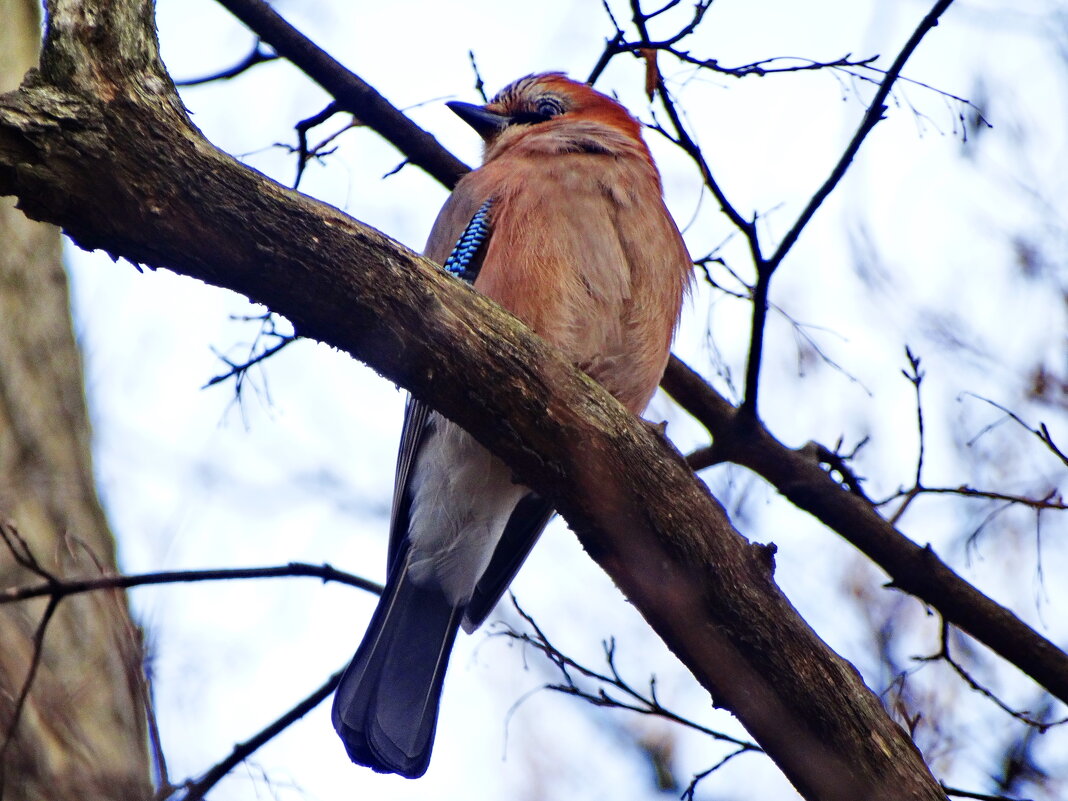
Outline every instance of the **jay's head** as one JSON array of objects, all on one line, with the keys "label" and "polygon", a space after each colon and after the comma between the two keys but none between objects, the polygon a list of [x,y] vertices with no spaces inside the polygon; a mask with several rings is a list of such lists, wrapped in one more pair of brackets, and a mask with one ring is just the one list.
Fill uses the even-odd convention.
[{"label": "jay's head", "polygon": [[506,148],[512,141],[533,136],[566,137],[571,133],[587,140],[592,127],[599,127],[615,136],[622,136],[641,145],[640,124],[622,105],[586,84],[571,80],[561,73],[546,73],[526,76],[505,87],[488,103],[482,106],[460,102],[448,102],[447,106],[472,127],[485,141],[487,157]]}]

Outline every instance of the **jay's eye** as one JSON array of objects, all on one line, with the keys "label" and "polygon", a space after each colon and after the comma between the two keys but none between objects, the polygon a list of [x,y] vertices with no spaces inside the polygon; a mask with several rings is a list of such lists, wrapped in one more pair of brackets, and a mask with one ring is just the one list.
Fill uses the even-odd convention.
[{"label": "jay's eye", "polygon": [[562,114],[564,110],[562,102],[556,97],[548,96],[539,99],[536,104],[536,111],[547,119]]},{"label": "jay's eye", "polygon": [[563,104],[557,97],[547,96],[538,99],[532,108],[515,113],[512,118],[515,123],[524,124],[535,124],[546,121],[564,112]]}]

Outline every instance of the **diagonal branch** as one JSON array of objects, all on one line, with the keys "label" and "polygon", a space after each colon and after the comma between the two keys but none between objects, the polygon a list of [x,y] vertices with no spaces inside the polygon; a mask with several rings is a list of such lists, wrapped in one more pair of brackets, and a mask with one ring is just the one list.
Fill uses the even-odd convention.
[{"label": "diagonal branch", "polygon": [[219,2],[252,30],[280,56],[287,59],[333,96],[340,108],[357,116],[361,122],[375,130],[407,157],[409,162],[421,168],[450,189],[470,168],[442,147],[434,137],[413,123],[368,84],[343,66],[287,22],[263,0],[219,0]]},{"label": "diagonal branch", "polygon": [[[304,699],[248,740],[235,746],[227,757],[215,765],[197,780],[186,783],[180,788],[173,788],[184,792],[177,796],[182,801],[200,801],[226,776],[238,765],[250,757],[258,749],[316,707],[334,691],[341,678],[342,670],[334,674],[321,686]],[[164,798],[176,797],[173,793],[168,793]]]},{"label": "diagonal branch", "polygon": [[948,9],[954,0],[938,0],[913,32],[886,72],[853,137],[828,177],[813,196],[767,261],[769,271],[774,272],[792,247],[817,210],[841,181],[867,136],[884,117],[890,93],[906,63],[926,35],[939,24],[940,18]]},{"label": "diagonal branch", "polygon": [[737,409],[680,360],[673,356],[661,386],[711,432],[714,442],[710,460],[735,462],[761,475],[795,505],[813,515],[868,556],[890,576],[893,586],[933,606],[950,622],[1003,657],[1063,701],[1068,702],[1068,654],[951,570],[929,547],[918,546],[882,517],[867,498],[838,484],[806,448],[795,450],[782,445],[761,423],[738,413]]},{"label": "diagonal branch", "polygon": [[940,18],[954,0],[938,0],[914,31],[889,68],[850,142],[827,178],[811,198],[772,254],[762,263],[757,263],[757,279],[754,287],[753,308],[753,320],[751,325],[749,355],[746,370],[746,385],[743,408],[755,416],[758,409],[758,391],[770,286],[772,276],[816,212],[842,179],[867,136],[884,117],[890,93],[905,64],[927,33],[937,25]]},{"label": "diagonal branch", "polygon": [[243,59],[235,65],[212,74],[196,78],[175,81],[176,86],[184,87],[195,86],[217,81],[232,79],[250,70],[258,64],[270,62],[280,58],[277,54],[268,52],[263,49],[261,40],[257,39],[251,52]]}]

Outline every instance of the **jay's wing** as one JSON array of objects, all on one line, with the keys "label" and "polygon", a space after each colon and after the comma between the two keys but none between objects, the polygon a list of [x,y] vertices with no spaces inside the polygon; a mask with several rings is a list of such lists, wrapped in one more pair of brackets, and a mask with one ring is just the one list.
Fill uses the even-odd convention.
[{"label": "jay's wing", "polygon": [[409,490],[410,475],[420,446],[432,423],[430,416],[431,408],[413,397],[409,396],[406,406],[397,460],[391,518],[391,531],[387,562],[387,575],[391,575],[404,552],[409,523],[410,505],[411,500]]},{"label": "jay's wing", "polygon": [[473,596],[466,608],[462,624],[469,633],[478,628],[492,611],[520,568],[545,527],[555,514],[553,506],[535,493],[531,492],[522,498],[515,508],[495,549],[492,557],[476,588]]},{"label": "jay's wing", "polygon": [[[514,510],[466,609],[463,622],[464,628],[470,632],[482,624],[507,588],[555,511],[550,504],[532,492],[523,497]],[[406,407],[396,470],[387,571],[391,574],[406,550],[410,514],[411,494],[409,490],[412,469],[423,440],[436,423],[429,406],[415,398],[410,398]],[[474,213],[461,234],[452,240],[455,244],[443,264],[444,269],[469,283],[473,283],[478,274],[492,231],[491,214],[492,200],[486,200]],[[432,236],[432,244],[428,248],[428,255],[435,256]],[[471,487],[473,493],[480,488]]]}]

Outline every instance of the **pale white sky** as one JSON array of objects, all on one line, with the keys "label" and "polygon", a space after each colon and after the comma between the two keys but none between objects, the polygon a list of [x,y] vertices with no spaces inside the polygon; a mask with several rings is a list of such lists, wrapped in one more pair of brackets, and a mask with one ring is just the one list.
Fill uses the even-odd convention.
[{"label": "pale white sky", "polygon": [[[954,486],[967,482],[1025,492],[1065,477],[1031,440],[1006,425],[971,447],[994,465],[980,473],[962,464],[959,447],[998,415],[966,391],[1004,402],[1068,440],[1068,423],[1047,407],[1020,402],[1026,371],[1038,353],[1064,373],[1064,303],[1045,282],[1022,280],[1008,242],[1020,230],[1063,245],[1066,206],[1065,68],[1043,36],[1056,3],[960,2],[917,53],[905,74],[958,95],[989,94],[993,124],[967,157],[955,129],[959,108],[920,86],[906,86],[839,189],[784,263],[771,296],[843,369],[800,359],[794,328],[773,315],[764,376],[763,412],[773,432],[789,445],[870,438],[857,467],[877,497],[911,481],[916,451],[914,395],[901,374],[906,343],[924,358],[928,483]],[[314,562],[381,579],[403,394],[342,353],[301,342],[272,359],[238,408],[230,387],[200,388],[223,368],[212,348],[240,357],[256,326],[228,319],[252,311],[244,299],[165,272],[141,275],[127,264],[71,250],[76,324],[85,352],[101,491],[128,571]],[[215,791],[216,799],[497,798],[647,799],[657,795],[648,769],[620,733],[638,728],[654,737],[669,729],[619,712],[597,712],[544,692],[514,704],[550,677],[536,660],[481,632],[459,641],[448,678],[434,759],[425,778],[412,782],[351,766],[322,706],[261,751]],[[132,598],[154,652],[160,719],[172,780],[200,773],[318,686],[351,656],[375,600],[357,591],[296,579],[142,589]],[[443,106],[445,99],[476,100],[467,52],[473,49],[489,92],[526,73],[558,68],[585,78],[611,31],[600,2],[278,3],[282,14],[471,164],[478,162],[478,138]],[[783,235],[850,137],[871,89],[827,73],[734,80],[699,73],[662,63],[726,192],[743,213],[761,212],[766,242]],[[740,469],[716,468],[705,475],[747,537],[777,543],[779,583],[820,635],[883,689],[869,620],[900,603],[917,633],[903,637],[899,659],[936,650],[935,626],[916,604],[879,588],[885,579],[844,544]],[[598,667],[602,639],[617,637],[620,663],[637,686],[655,672],[662,701],[702,722],[741,734],[684,672],[559,523],[550,530],[513,586],[521,601],[562,647]],[[918,2],[716,2],[690,50],[730,65],[784,55],[824,60],[880,53],[885,67],[928,6]],[[1043,521],[1045,585],[1036,579],[1033,517],[1023,514],[999,517],[973,552],[960,545],[987,510],[922,500],[902,523],[914,540],[933,543],[956,568],[1058,642],[1067,643],[1065,521],[1048,514]],[[294,141],[291,124],[322,109],[324,94],[280,61],[231,81],[182,91],[195,121],[213,143],[285,184],[292,182],[294,159],[274,143]],[[394,150],[367,130],[342,135],[337,154],[308,171],[301,188],[419,250],[446,192],[414,167],[382,180],[400,159]],[[164,59],[176,79],[204,75],[240,60],[251,46],[251,34],[212,2],[161,0],[158,19]],[[984,791],[993,750],[1013,732],[1007,718],[956,684],[936,699],[955,714],[933,764],[950,784]],[[688,306],[676,352],[710,376],[742,378],[749,307],[701,289]],[[706,254],[731,232],[682,157],[651,132],[669,201],[695,257]],[[747,754],[701,785],[700,799],[788,799],[795,795],[770,762]],[[638,62],[620,57],[598,84],[649,121]],[[683,784],[726,752],[701,737],[678,734],[676,770]],[[683,450],[701,443],[699,429],[659,397],[646,416],[669,421],[669,432]],[[1010,702],[1027,707],[1033,687],[1010,672],[980,671]],[[1068,782],[1068,733],[1054,730],[1043,738],[1049,766]],[[744,249],[735,238],[722,253],[745,275]],[[869,612],[843,601],[843,595],[871,595]],[[937,685],[937,668],[920,675],[921,688]]]}]

